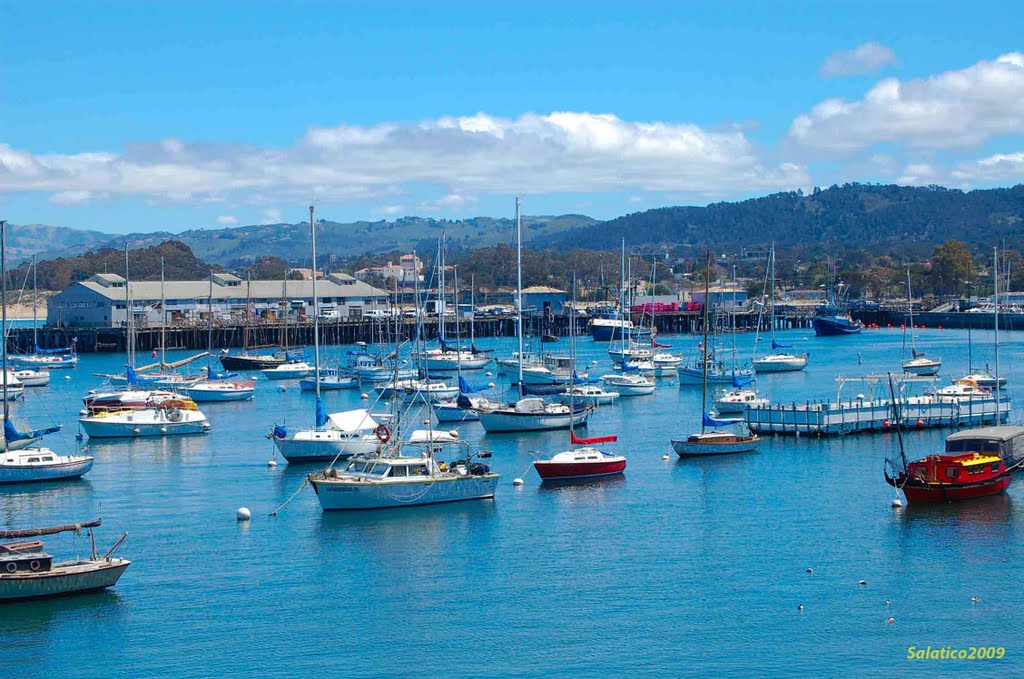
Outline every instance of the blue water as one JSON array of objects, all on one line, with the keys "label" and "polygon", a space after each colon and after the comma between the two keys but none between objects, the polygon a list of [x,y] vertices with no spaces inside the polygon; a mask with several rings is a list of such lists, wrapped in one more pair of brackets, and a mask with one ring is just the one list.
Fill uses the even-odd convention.
[{"label": "blue water", "polygon": [[[606,676],[644,674],[668,676],[883,676],[970,671],[976,676],[1005,677],[1022,669],[1019,590],[1024,574],[1024,485],[1016,484],[1007,495],[964,504],[894,511],[881,469],[893,437],[868,435],[832,440],[769,438],[757,454],[706,460],[662,460],[672,437],[690,433],[699,421],[700,391],[665,381],[655,394],[600,408],[589,425],[591,435],[619,433],[619,443],[607,447],[629,456],[626,478],[559,489],[542,489],[530,467],[530,452],[565,449],[567,433],[485,435],[476,422],[460,426],[465,439],[491,447],[501,480],[495,501],[325,516],[307,487],[275,518],[266,515],[298,489],[311,466],[267,468],[273,445],[264,437],[275,421],[302,426],[312,420],[312,395],[261,380],[255,402],[204,406],[214,428],[208,436],[89,444],[96,468],[81,482],[0,489],[0,527],[25,527],[104,517],[100,543],[113,543],[122,527],[131,533],[125,553],[134,563],[114,590],[70,599],[0,605],[0,676],[152,677],[311,676]],[[783,333],[812,355],[806,372],[763,377],[759,388],[780,401],[835,397],[835,377],[898,369],[902,337],[884,329],[849,338],[817,340],[808,330]],[[90,373],[116,370],[122,357],[84,354],[79,367],[14,407],[34,424],[65,423],[50,447],[73,450],[79,398],[98,381]],[[908,646],[1005,646],[1007,659],[969,662],[907,661]],[[943,359],[943,377],[960,375],[967,366],[963,332],[926,330],[918,346]],[[1024,380],[1019,361],[1024,334],[1003,333],[1002,367],[1013,392]],[[941,447],[945,430],[907,433],[907,447],[916,456]],[[62,557],[89,550],[84,538],[50,538],[49,547]],[[607,369],[606,346],[583,340],[579,357]],[[324,396],[331,410],[359,407],[358,392],[332,392]],[[992,360],[991,333],[974,332],[976,365]],[[682,336],[670,342],[692,355],[698,340]],[[235,509],[251,507],[252,522],[237,524]],[[507,352],[511,340],[494,340]]]}]

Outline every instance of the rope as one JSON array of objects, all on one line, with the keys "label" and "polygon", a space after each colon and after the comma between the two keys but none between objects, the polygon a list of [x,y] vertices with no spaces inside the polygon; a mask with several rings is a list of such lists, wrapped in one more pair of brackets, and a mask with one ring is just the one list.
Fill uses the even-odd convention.
[{"label": "rope", "polygon": [[283,503],[277,507],[277,508],[267,516],[275,517],[278,513],[281,510],[293,500],[305,486],[309,484],[310,480],[309,475],[306,478],[296,491]]}]

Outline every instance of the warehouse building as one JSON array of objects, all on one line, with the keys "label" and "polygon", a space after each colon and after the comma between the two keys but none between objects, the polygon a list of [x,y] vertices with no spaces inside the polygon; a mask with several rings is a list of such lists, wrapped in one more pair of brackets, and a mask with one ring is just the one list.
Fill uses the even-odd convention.
[{"label": "warehouse building", "polygon": [[[242,322],[250,314],[266,318],[279,318],[283,309],[290,318],[301,320],[313,316],[312,280],[270,280],[246,281],[228,273],[215,273],[213,277],[212,306],[214,315],[219,323]],[[121,327],[126,321],[126,280],[118,274],[103,273],[74,284],[48,301],[47,324],[51,326],[92,327]],[[130,282],[128,291],[132,306],[133,319],[137,327],[160,324],[162,319],[169,325],[189,325],[206,319],[211,297],[209,280],[192,281],[166,281],[163,285],[165,303],[161,309],[161,283],[153,281]],[[339,271],[316,281],[321,317],[329,319],[358,319],[374,311],[388,309],[388,294]]]}]

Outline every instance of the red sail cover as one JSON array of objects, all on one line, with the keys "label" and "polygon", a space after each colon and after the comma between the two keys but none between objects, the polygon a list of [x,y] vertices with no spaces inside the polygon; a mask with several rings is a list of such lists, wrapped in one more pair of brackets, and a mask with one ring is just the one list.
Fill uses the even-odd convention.
[{"label": "red sail cover", "polygon": [[657,348],[669,348],[672,346],[665,344],[661,344],[656,341],[652,339],[652,347]]},{"label": "red sail cover", "polygon": [[617,442],[617,436],[615,435],[599,437],[585,438],[580,438],[576,436],[574,432],[571,432],[571,440],[573,444],[580,445],[590,445]]}]

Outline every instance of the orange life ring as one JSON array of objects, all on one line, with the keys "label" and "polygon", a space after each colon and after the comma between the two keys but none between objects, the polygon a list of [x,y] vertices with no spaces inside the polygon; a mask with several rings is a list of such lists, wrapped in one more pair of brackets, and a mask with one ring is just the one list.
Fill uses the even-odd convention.
[{"label": "orange life ring", "polygon": [[375,434],[378,439],[381,443],[386,443],[390,440],[391,436],[391,432],[389,428],[385,424],[381,423],[375,429]]}]

